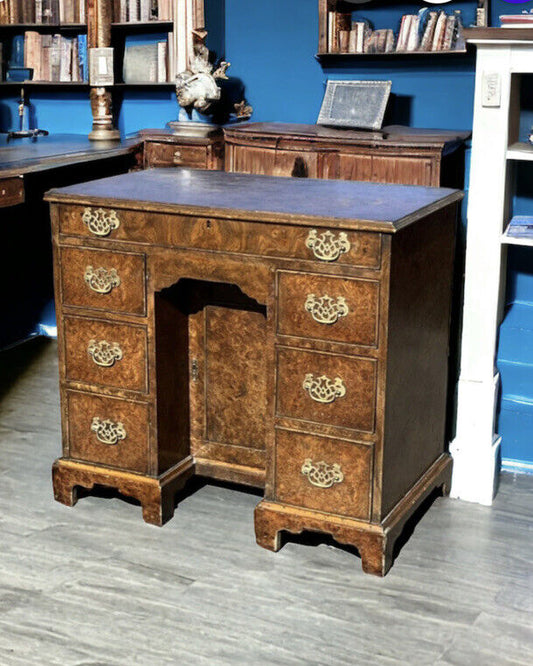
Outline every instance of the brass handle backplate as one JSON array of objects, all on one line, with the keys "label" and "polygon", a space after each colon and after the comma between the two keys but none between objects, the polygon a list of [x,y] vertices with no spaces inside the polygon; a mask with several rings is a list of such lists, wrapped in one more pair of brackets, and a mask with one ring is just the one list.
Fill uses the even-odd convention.
[{"label": "brass handle backplate", "polygon": [[316,297],[315,294],[308,294],[304,306],[305,310],[309,312],[314,320],[319,323],[330,325],[336,323],[340,317],[348,316],[349,310],[345,297],[340,296],[335,299],[326,294],[321,297]]},{"label": "brass handle backplate", "polygon": [[116,269],[106,269],[102,267],[95,269],[90,265],[85,268],[84,279],[91,290],[101,294],[107,294],[111,292],[113,288],[120,286],[121,281]]},{"label": "brass handle backplate", "polygon": [[342,253],[350,251],[351,245],[345,232],[340,232],[337,239],[331,231],[325,231],[319,236],[316,228],[309,231],[306,241],[306,246],[312,250],[315,257],[321,260],[330,262],[338,259]]},{"label": "brass handle backplate", "polygon": [[176,150],[173,154],[173,163],[176,164],[180,164],[182,161],[182,153],[180,150]]},{"label": "brass handle backplate", "polygon": [[325,404],[332,403],[338,398],[343,397],[346,393],[346,388],[341,377],[336,377],[333,381],[325,375],[317,377],[310,373],[305,375],[302,388],[307,391],[309,395],[314,401]]},{"label": "brass handle backplate", "polygon": [[112,420],[108,419],[101,420],[100,418],[95,416],[92,420],[91,425],[91,430],[95,433],[98,440],[102,443],[109,445],[115,445],[120,441],[125,439],[127,435],[125,428],[121,422],[113,422]]},{"label": "brass handle backplate", "polygon": [[321,461],[315,463],[308,457],[304,462],[301,469],[301,473],[306,476],[309,482],[313,485],[320,488],[329,488],[337,483],[341,483],[344,479],[344,475],[339,464],[335,463],[331,464]]},{"label": "brass handle backplate", "polygon": [[89,341],[87,350],[95,364],[102,367],[110,367],[114,365],[116,361],[120,361],[123,357],[123,353],[122,350],[117,342],[109,342],[105,340],[97,341],[93,339]]},{"label": "brass handle backplate", "polygon": [[95,209],[88,207],[86,207],[83,212],[82,219],[92,234],[101,237],[107,236],[114,230],[118,229],[120,225],[120,221],[115,210],[107,210],[100,208]]}]

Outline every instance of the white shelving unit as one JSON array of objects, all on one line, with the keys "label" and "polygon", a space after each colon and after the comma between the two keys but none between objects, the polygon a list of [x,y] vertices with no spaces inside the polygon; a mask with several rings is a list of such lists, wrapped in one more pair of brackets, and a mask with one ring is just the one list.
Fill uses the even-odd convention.
[{"label": "white shelving unit", "polygon": [[505,288],[506,250],[508,244],[532,245],[528,239],[510,239],[502,234],[509,220],[513,187],[514,160],[533,161],[533,146],[518,141],[520,107],[519,74],[533,73],[533,31],[492,28],[466,30],[468,41],[477,46],[475,97],[469,196],[467,215],[467,234],[461,364],[458,395],[456,436],[450,446],[454,464],[451,497],[490,505],[496,492],[499,472],[499,453],[501,437],[494,431],[499,379],[495,364],[497,334],[502,315]]}]

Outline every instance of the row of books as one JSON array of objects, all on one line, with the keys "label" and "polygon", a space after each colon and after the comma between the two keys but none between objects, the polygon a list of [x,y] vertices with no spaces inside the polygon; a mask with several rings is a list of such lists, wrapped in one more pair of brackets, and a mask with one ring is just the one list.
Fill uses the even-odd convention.
[{"label": "row of books", "polygon": [[82,82],[88,80],[87,59],[87,35],[79,35],[71,39],[59,34],[47,35],[32,31],[26,31],[24,35],[24,66],[33,70],[32,80],[37,81]]},{"label": "row of books", "polygon": [[406,15],[402,16],[396,47],[396,51],[444,51],[464,49],[465,45],[462,33],[462,24],[460,11],[450,15],[442,11],[423,11],[413,15]]},{"label": "row of books", "polygon": [[171,60],[168,56],[172,54],[173,40],[172,33],[169,33],[167,41],[159,41],[146,44],[133,44],[125,46],[123,65],[123,77],[124,83],[144,83],[167,82],[171,80],[171,68],[170,66]]},{"label": "row of books", "polygon": [[154,20],[165,21],[169,21],[173,20],[173,0],[114,0],[113,5],[113,21],[120,23],[146,22]]},{"label": "row of books", "polygon": [[463,50],[465,45],[462,33],[462,24],[460,10],[448,15],[443,11],[433,11],[426,8],[414,15],[404,15],[401,19],[398,35],[391,29],[372,30],[368,21],[352,20],[352,13],[328,12],[328,53],[377,53]]},{"label": "row of books", "polygon": [[85,0],[0,0],[0,24],[48,24],[52,25],[86,23]]}]

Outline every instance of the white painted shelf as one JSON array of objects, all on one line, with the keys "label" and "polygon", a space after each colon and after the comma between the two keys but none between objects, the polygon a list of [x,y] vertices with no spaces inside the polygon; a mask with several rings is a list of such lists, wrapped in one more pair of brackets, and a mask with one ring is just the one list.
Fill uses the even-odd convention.
[{"label": "white painted shelf", "polygon": [[508,147],[506,158],[510,160],[533,161],[533,144],[528,143],[524,142],[517,142]]}]

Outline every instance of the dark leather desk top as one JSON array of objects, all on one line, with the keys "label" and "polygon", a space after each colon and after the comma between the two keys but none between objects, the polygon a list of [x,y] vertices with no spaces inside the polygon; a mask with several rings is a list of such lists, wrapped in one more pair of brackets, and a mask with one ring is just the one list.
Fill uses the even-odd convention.
[{"label": "dark leather desk top", "polygon": [[8,135],[2,134],[0,138],[0,178],[12,177],[74,164],[127,154],[135,151],[140,142],[139,138],[117,142],[89,141],[86,136],[69,134],[55,135],[39,137],[35,140],[28,138],[6,140]]},{"label": "dark leather desk top", "polygon": [[453,189],[330,180],[287,178],[176,168],[135,172],[53,190],[44,197],[51,202],[92,203],[126,208],[132,205],[147,211],[185,213],[239,219],[284,222],[298,225],[341,226],[348,228],[393,232],[450,203],[462,199],[463,193]]}]

